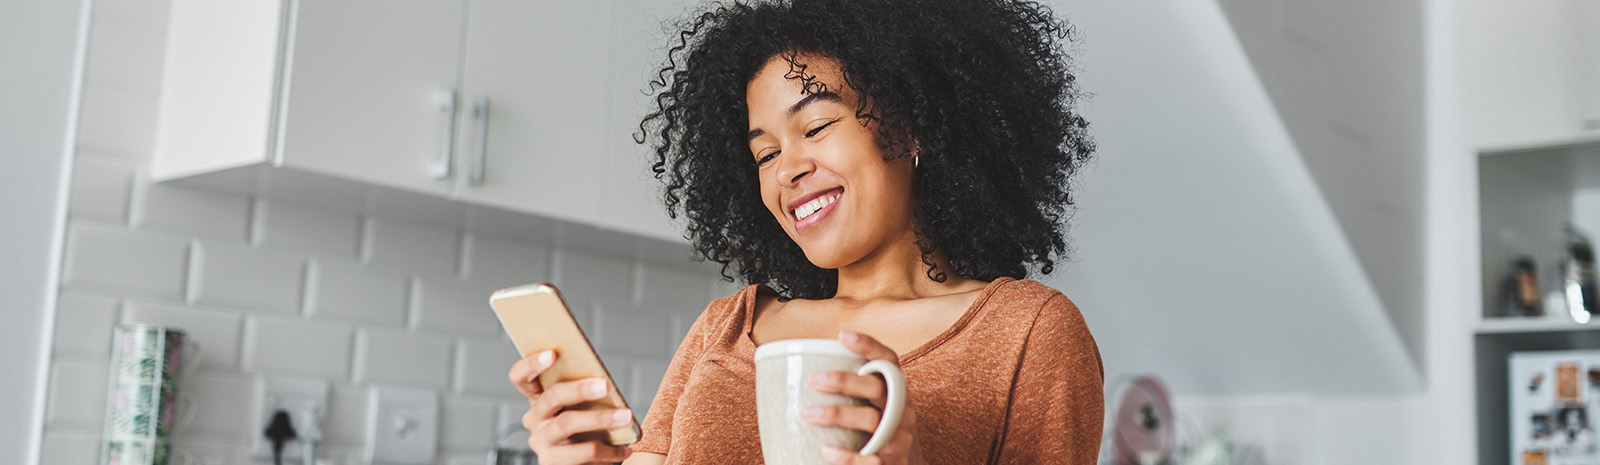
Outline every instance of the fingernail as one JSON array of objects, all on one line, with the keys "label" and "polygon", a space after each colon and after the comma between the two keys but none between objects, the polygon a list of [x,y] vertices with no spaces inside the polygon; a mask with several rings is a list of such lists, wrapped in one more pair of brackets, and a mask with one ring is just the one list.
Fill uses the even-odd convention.
[{"label": "fingernail", "polygon": [[811,420],[819,419],[822,414],[822,408],[818,406],[813,406],[811,407],[807,407],[803,412],[804,418]]},{"label": "fingernail", "polygon": [[542,367],[546,367],[552,364],[553,360],[553,351],[547,350],[539,353],[537,360],[541,368]]},{"label": "fingernail", "polygon": [[624,409],[618,410],[613,413],[613,417],[615,424],[620,425],[628,423],[632,418],[631,411]]},{"label": "fingernail", "polygon": [[824,446],[822,452],[825,458],[831,461],[836,460],[840,458],[840,450],[836,448],[829,446]]},{"label": "fingernail", "polygon": [[827,374],[823,372],[816,372],[811,374],[809,378],[809,383],[814,386],[822,385],[827,382]]},{"label": "fingernail", "polygon": [[858,333],[851,331],[841,331],[839,336],[842,341],[847,344],[851,343],[855,343],[858,339]]},{"label": "fingernail", "polygon": [[589,387],[589,391],[591,398],[596,398],[603,397],[606,393],[606,382],[602,380],[591,383]]}]

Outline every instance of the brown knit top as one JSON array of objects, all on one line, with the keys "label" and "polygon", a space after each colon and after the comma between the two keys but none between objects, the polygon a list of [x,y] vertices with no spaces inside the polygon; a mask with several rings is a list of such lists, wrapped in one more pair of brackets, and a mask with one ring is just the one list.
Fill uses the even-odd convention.
[{"label": "brown knit top", "polygon": [[[899,358],[909,391],[909,406],[917,411],[917,440],[930,464],[1095,464],[1103,423],[1103,369],[1097,347],[1077,307],[1058,291],[1035,281],[1001,278],[987,285],[969,309],[945,332]],[[692,326],[673,359],[644,422],[642,439],[631,447],[638,451],[666,454],[666,464],[762,464],[755,398],[752,330],[758,286],[754,285],[712,302]]]}]

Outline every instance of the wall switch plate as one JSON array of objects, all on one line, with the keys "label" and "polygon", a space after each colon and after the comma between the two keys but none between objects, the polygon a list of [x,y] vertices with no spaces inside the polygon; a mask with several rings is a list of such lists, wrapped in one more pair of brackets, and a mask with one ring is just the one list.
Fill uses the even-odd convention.
[{"label": "wall switch plate", "polygon": [[[312,410],[321,412],[325,415],[327,411],[329,386],[328,381],[312,379],[273,378],[259,378],[256,387],[257,404],[254,415],[247,430],[251,437],[251,456],[260,459],[272,459],[271,442],[263,435],[276,410],[284,410],[290,414],[292,422],[299,427],[301,412]],[[300,441],[290,441],[285,444],[283,455],[286,462],[291,460],[298,461],[301,454]]]},{"label": "wall switch plate", "polygon": [[365,461],[371,463],[401,465],[425,465],[433,463],[439,435],[439,398],[437,393],[430,390],[375,386],[371,388],[365,457]]}]

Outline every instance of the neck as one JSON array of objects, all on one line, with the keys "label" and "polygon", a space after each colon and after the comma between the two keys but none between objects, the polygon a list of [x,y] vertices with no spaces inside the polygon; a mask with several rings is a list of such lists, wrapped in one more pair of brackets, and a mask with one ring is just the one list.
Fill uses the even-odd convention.
[{"label": "neck", "polygon": [[882,248],[861,260],[838,269],[838,285],[834,300],[863,303],[882,299],[899,300],[909,300],[971,290],[977,281],[959,277],[954,273],[941,252],[935,251],[930,257],[937,268],[934,274],[944,272],[947,279],[943,282],[937,282],[928,277],[928,265],[924,263],[913,232],[909,230],[901,236],[890,241]]}]

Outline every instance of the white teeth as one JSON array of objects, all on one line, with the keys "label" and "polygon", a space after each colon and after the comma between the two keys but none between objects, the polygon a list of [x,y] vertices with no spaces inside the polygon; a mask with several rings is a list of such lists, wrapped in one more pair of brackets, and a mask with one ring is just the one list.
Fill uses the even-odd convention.
[{"label": "white teeth", "polygon": [[810,216],[826,206],[831,204],[837,200],[840,194],[835,195],[820,197],[806,203],[794,210],[794,214],[798,220],[802,220]]}]

